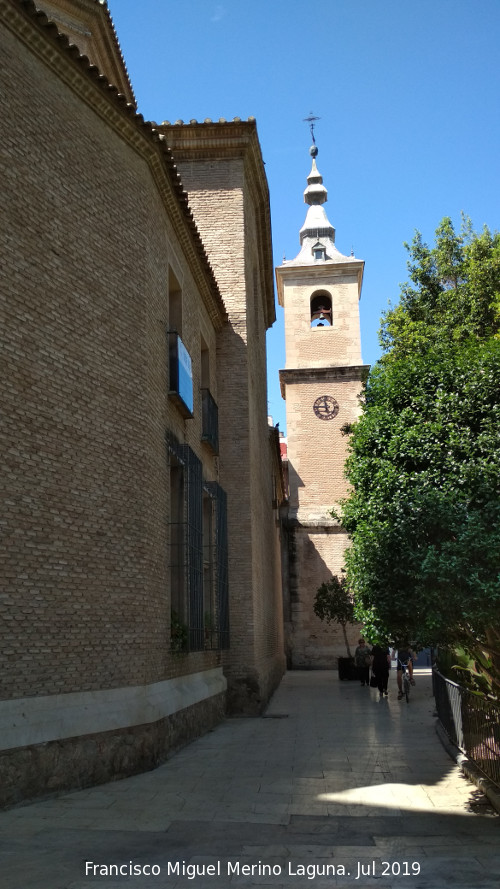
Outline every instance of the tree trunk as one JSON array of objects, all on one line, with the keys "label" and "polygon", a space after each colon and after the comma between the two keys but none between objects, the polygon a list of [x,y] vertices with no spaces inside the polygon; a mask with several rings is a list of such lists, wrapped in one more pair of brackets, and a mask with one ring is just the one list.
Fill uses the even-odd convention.
[{"label": "tree trunk", "polygon": [[347,623],[343,622],[341,624],[345,643],[347,652],[347,656],[351,659],[352,655],[350,648],[346,631],[346,624]]}]

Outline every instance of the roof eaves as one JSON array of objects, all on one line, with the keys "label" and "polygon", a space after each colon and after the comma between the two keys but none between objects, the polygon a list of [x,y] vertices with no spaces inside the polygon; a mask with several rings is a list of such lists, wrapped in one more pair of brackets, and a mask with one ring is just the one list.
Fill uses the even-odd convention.
[{"label": "roof eaves", "polygon": [[36,8],[34,0],[7,0],[11,6],[22,10],[50,40],[57,44],[60,50],[76,64],[87,77],[91,78],[118,110],[132,120],[141,132],[160,152],[164,168],[181,212],[182,217],[189,233],[196,256],[204,271],[208,284],[217,305],[217,313],[211,312],[212,321],[218,326],[228,319],[227,313],[214,272],[210,263],[193,215],[188,202],[188,196],[182,185],[181,179],[170,150],[152,123],[144,120],[144,116],[136,110],[135,104],[129,102],[126,96],[100,72],[96,65],[91,64],[87,56],[81,54],[77,46],[71,43],[67,37],[59,31],[55,23],[50,20],[45,12]]},{"label": "roof eaves", "polygon": [[137,102],[128,71],[117,34],[108,5],[107,0],[95,0],[103,9],[108,20],[111,32],[112,32],[117,51],[123,67],[123,72],[130,90],[133,101],[137,108]]}]

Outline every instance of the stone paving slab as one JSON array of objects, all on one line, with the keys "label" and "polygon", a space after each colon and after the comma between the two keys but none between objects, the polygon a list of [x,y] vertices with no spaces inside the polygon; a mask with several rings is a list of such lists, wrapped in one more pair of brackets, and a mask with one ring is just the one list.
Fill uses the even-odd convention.
[{"label": "stone paving slab", "polygon": [[[458,766],[449,758],[436,736],[429,676],[419,675],[410,704],[396,701],[394,676],[389,700],[379,701],[377,693],[352,682],[340,682],[333,672],[288,672],[263,719],[230,719],[171,758],[169,762],[153,772],[0,813],[0,889],[89,889],[93,887],[143,889],[219,889],[256,886],[271,889],[325,889],[329,887],[392,889],[443,889],[451,884],[458,889],[497,889],[500,885],[500,820],[478,789],[466,780]],[[113,874],[112,865],[126,869],[131,866],[155,865],[160,875]],[[86,873],[86,862],[93,862],[98,871]]]},{"label": "stone paving slab", "polygon": [[[491,818],[485,831],[470,831],[468,824],[457,825],[454,815],[435,819],[417,817],[410,825],[414,845],[406,848],[394,826],[394,819],[385,817],[358,819],[355,830],[335,819],[328,832],[319,833],[315,818],[310,826],[303,817],[291,832],[285,825],[235,824],[197,822],[173,822],[167,833],[115,831],[106,835],[99,831],[51,830],[39,835],[26,851],[23,839],[12,839],[8,855],[2,854],[2,887],[26,887],[37,886],[58,889],[113,884],[112,880],[92,877],[83,878],[84,862],[155,862],[166,873],[168,862],[184,862],[200,866],[220,863],[221,877],[170,879],[161,882],[152,878],[121,878],[121,885],[142,886],[186,886],[207,887],[268,884],[266,874],[254,874],[251,878],[243,872],[245,867],[261,863],[280,869],[280,878],[273,881],[273,886],[333,885],[381,886],[385,883],[392,889],[400,884],[404,877],[391,874],[388,880],[383,879],[383,870],[419,867],[419,874],[404,879],[412,885],[427,889],[452,884],[470,889],[489,885],[498,887],[500,878],[500,860],[497,825]],[[322,879],[321,872],[327,863],[346,873]],[[301,868],[316,867],[317,875],[313,878],[297,874]],[[388,833],[394,840],[390,850],[380,847],[380,834],[386,841]],[[235,867],[239,862],[240,874],[227,874],[228,861]],[[360,870],[370,876],[355,879]],[[442,842],[427,842],[436,839],[436,830]],[[461,840],[467,845],[461,849]]]}]

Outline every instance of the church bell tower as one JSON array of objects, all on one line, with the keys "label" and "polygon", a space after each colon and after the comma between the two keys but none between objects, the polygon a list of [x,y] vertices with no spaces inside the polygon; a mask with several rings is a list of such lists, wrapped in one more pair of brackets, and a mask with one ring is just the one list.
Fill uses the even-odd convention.
[{"label": "church bell tower", "polygon": [[335,231],[326,214],[327,191],[317,167],[318,148],[314,143],[310,150],[312,165],[303,198],[308,207],[305,221],[300,231],[300,250],[296,257],[283,263],[276,271],[279,304],[284,307],[286,366],[280,373],[281,392],[286,401],[289,477],[289,595],[287,623],[288,662],[291,667],[333,668],[338,656],[345,656],[346,650],[340,626],[323,624],[314,614],[313,605],[317,588],[333,575],[340,575],[349,538],[330,512],[348,492],[344,472],[348,439],[341,429],[359,417],[359,396],[368,371],[361,358],[359,307],[364,265],[363,260],[341,254],[335,244]]}]

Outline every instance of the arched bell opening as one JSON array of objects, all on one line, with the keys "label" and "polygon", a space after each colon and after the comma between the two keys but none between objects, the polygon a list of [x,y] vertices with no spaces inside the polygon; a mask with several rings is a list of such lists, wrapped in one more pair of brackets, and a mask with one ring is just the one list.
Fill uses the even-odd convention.
[{"label": "arched bell opening", "polygon": [[321,291],[314,294],[311,298],[311,327],[332,326],[332,303],[331,296],[326,292]]}]

